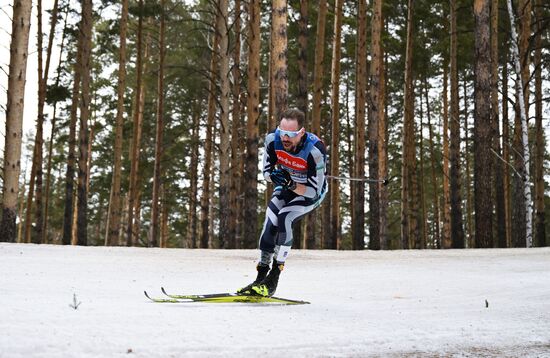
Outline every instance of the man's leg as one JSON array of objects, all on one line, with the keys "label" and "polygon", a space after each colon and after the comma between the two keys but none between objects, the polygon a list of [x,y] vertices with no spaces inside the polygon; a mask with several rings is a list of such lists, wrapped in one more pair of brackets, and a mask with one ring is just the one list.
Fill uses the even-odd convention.
[{"label": "man's leg", "polygon": [[277,227],[278,235],[276,236],[274,252],[275,256],[272,269],[260,284],[252,286],[252,290],[258,294],[264,296],[271,296],[274,294],[278,284],[279,276],[284,267],[284,264],[289,254],[293,239],[292,234],[292,225],[302,217],[317,207],[317,203],[311,201],[302,196],[292,195],[291,200],[285,201],[285,205],[279,210],[277,217],[278,226]]},{"label": "man's leg", "polygon": [[274,252],[276,241],[278,221],[277,217],[280,209],[283,207],[285,202],[281,194],[280,190],[273,192],[272,198],[266,210],[266,216],[262,232],[260,236],[259,244],[260,252],[260,259],[256,268],[258,273],[256,279],[250,284],[242,288],[237,290],[237,293],[246,294],[252,293],[251,288],[255,285],[260,284],[267,276]]},{"label": "man's leg", "polygon": [[276,241],[275,254],[275,260],[279,263],[284,264],[289,254],[293,241],[293,225],[296,223],[307,214],[315,209],[319,204],[302,196],[297,196],[282,208],[279,212],[277,220],[278,220],[278,233]]},{"label": "man's leg", "polygon": [[261,250],[259,264],[269,266],[270,264],[275,250],[278,232],[278,216],[281,209],[285,204],[285,198],[281,190],[274,191],[274,192],[266,210],[266,216],[262,232],[260,236],[259,244],[260,252]]}]

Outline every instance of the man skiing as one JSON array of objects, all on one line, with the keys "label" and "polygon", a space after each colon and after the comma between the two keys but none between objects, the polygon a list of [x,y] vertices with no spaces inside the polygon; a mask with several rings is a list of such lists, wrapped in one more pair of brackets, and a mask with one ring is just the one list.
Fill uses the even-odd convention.
[{"label": "man skiing", "polygon": [[[266,218],[259,241],[260,259],[257,265],[257,277],[251,284],[236,291],[241,294],[272,296],[276,290],[280,274],[290,251],[293,239],[292,227],[300,219],[320,205],[326,193],[328,188],[325,176],[326,172],[326,150],[324,144],[316,135],[306,132],[303,126],[305,117],[304,113],[296,109],[289,109],[279,115],[279,125],[277,129],[266,136],[263,158],[263,174],[266,180],[273,183],[275,187],[271,200],[266,210]],[[272,259],[273,263],[270,271]]]}]

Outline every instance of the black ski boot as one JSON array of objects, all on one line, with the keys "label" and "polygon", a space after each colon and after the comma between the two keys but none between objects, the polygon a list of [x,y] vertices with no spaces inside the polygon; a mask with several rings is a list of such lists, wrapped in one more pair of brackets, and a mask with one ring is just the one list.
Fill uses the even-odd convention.
[{"label": "black ski boot", "polygon": [[257,285],[263,281],[266,277],[269,271],[269,267],[270,266],[259,263],[256,268],[258,273],[256,278],[254,282],[244,287],[237,290],[238,295],[239,294],[256,294],[251,290],[253,286]]},{"label": "black ski boot", "polygon": [[278,264],[274,261],[273,267],[269,273],[259,284],[252,286],[251,290],[256,294],[262,296],[267,297],[271,297],[275,292],[278,284],[279,276],[284,267],[284,264]]}]

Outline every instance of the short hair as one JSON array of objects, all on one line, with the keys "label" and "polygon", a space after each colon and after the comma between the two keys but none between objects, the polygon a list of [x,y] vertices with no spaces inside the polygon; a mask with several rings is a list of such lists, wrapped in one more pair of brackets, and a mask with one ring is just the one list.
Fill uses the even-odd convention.
[{"label": "short hair", "polygon": [[305,113],[300,110],[295,108],[291,108],[281,112],[279,115],[279,122],[284,118],[297,121],[300,128],[304,127],[305,117]]}]

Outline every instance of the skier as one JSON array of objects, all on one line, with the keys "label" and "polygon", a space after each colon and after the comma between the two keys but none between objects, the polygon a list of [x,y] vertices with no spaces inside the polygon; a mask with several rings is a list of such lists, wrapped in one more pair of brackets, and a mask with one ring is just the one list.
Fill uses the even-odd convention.
[{"label": "skier", "polygon": [[[263,158],[263,174],[266,180],[275,185],[271,200],[266,209],[266,218],[259,241],[260,259],[257,265],[257,277],[251,284],[236,291],[241,294],[272,296],[276,290],[280,274],[290,251],[293,239],[292,227],[301,218],[319,206],[327,191],[328,187],[325,176],[326,172],[326,150],[324,144],[316,135],[306,132],[303,126],[305,117],[304,113],[297,109],[289,109],[279,115],[279,125],[277,129],[266,136]],[[274,264],[270,271],[271,260]]]}]

